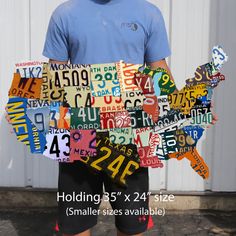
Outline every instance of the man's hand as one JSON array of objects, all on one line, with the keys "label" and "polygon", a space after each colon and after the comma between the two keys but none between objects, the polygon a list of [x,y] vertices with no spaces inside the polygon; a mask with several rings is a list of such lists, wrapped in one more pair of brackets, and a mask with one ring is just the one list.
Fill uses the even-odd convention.
[{"label": "man's hand", "polygon": [[[210,128],[212,124],[213,125],[215,125],[218,120],[218,117],[214,111],[211,111],[213,117],[212,120],[211,125],[210,125],[206,127],[209,128]],[[211,101],[211,108],[213,108],[213,101]]]},{"label": "man's hand", "polygon": [[174,79],[170,70],[169,66],[167,64],[165,59],[162,60],[154,62],[148,64],[148,66],[150,66],[152,70],[154,70],[160,67],[161,68],[165,69],[168,73],[170,76],[171,80],[175,81],[174,80]]},{"label": "man's hand", "polygon": [[[5,118],[9,124],[11,124],[11,120],[9,115],[8,114],[8,109],[9,108],[5,107],[6,115],[5,113]],[[13,127],[11,125],[10,132],[10,133],[14,133]]]},{"label": "man's hand", "polygon": [[[174,79],[169,67],[167,64],[165,59],[162,60],[154,62],[148,64],[148,67],[149,65],[151,69],[154,70],[158,68],[162,68],[165,69],[170,76],[170,78],[173,82],[174,80]],[[178,90],[176,87],[176,91],[178,92]]]},{"label": "man's hand", "polygon": [[5,113],[5,118],[9,124],[11,123],[10,116],[8,114],[8,109],[9,108],[5,107],[6,115]]}]

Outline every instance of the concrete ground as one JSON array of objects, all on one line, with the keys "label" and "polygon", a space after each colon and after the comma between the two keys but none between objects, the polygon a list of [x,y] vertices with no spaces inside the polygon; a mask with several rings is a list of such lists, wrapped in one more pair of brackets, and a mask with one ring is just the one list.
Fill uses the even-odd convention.
[{"label": "concrete ground", "polygon": [[[167,210],[165,217],[155,216],[154,219],[155,227],[144,235],[147,236],[169,236],[194,235],[198,236],[213,235],[236,235],[236,212],[208,211],[175,211]],[[47,208],[43,209],[0,209],[0,236],[61,236],[61,234],[56,234],[53,230],[56,217],[56,208]],[[114,219],[112,216],[99,216],[98,224],[92,230],[92,236],[115,236]]]}]

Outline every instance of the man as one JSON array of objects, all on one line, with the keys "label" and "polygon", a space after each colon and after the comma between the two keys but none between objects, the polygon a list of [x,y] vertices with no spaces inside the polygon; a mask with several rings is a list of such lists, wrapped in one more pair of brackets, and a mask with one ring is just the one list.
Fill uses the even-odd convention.
[{"label": "man", "polygon": [[[161,67],[169,71],[165,58],[169,56],[170,52],[164,21],[161,12],[152,4],[144,0],[71,0],[59,6],[54,12],[49,24],[43,55],[49,58],[51,63],[59,63],[64,64],[69,62],[73,64],[98,64],[116,62],[123,60],[127,63],[142,64],[146,63],[153,68]],[[139,201],[135,201],[135,194],[140,194],[148,192],[148,168],[141,168],[127,179],[128,188],[125,189],[116,185],[103,173],[95,175],[88,170],[84,163],[78,161],[72,164],[62,163],[59,164],[59,194],[71,194],[75,192],[102,196],[104,183],[106,193],[113,193],[122,192],[122,196],[117,196],[117,200],[111,203],[113,209],[148,209],[148,199],[144,199]],[[66,216],[66,210],[69,206],[75,209],[98,209],[99,205],[92,201],[74,202],[64,202],[59,200],[59,228],[64,234],[64,236],[72,235],[81,236],[90,236],[90,230],[97,222],[97,215],[80,215]],[[139,236],[148,229],[148,225],[149,217],[144,216],[126,215],[123,214],[115,216],[115,222],[118,236],[133,235]],[[130,201],[124,201],[124,194],[130,195]]]}]

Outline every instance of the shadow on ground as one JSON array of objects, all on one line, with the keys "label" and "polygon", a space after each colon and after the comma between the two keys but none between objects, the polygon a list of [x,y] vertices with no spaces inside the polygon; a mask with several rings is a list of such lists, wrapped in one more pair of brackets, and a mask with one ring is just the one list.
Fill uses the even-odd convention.
[{"label": "shadow on ground", "polygon": [[[147,236],[169,236],[194,235],[198,236],[215,235],[236,235],[236,212],[203,211],[168,211],[164,217],[156,216],[154,218],[155,227],[144,235]],[[57,215],[56,208],[48,209],[32,209],[28,210],[24,209],[4,209],[0,210],[0,236],[62,236],[58,233],[55,233],[54,228]],[[114,219],[112,216],[99,216],[98,223],[92,230],[92,236],[115,236]]]}]

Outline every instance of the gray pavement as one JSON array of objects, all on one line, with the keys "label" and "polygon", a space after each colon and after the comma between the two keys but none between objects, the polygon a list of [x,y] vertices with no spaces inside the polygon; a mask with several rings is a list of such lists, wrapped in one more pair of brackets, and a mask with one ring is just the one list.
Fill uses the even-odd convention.
[{"label": "gray pavement", "polygon": [[[236,212],[203,211],[170,211],[169,209],[164,217],[156,216],[154,218],[155,227],[144,235],[147,236],[171,236],[194,235],[198,236],[213,235],[236,235]],[[53,230],[57,214],[56,208],[46,208],[44,209],[0,209],[0,236],[61,236],[61,234],[53,232]],[[98,224],[92,229],[92,236],[115,236],[114,219],[112,216],[99,216]]]}]

